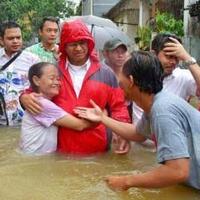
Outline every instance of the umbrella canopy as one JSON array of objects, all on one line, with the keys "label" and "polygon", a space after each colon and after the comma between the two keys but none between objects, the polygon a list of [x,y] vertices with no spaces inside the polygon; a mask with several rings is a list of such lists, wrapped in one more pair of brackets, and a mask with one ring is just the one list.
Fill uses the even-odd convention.
[{"label": "umbrella canopy", "polygon": [[98,50],[103,50],[104,44],[109,40],[114,38],[118,38],[119,39],[128,46],[132,46],[132,42],[130,38],[123,32],[120,30],[114,22],[108,19],[91,15],[87,15],[85,16],[76,16],[69,18],[69,20],[78,19],[82,20],[87,26],[89,30],[93,36],[95,40],[95,48]]},{"label": "umbrella canopy", "polygon": [[76,18],[83,20],[82,21],[85,23],[89,25],[91,25],[103,27],[108,27],[117,28],[117,26],[114,22],[109,19],[104,18],[92,15],[88,15],[84,16],[80,16]]},{"label": "umbrella canopy", "polygon": [[95,48],[98,50],[103,50],[103,49],[105,42],[106,42],[111,39],[117,38],[119,39],[128,46],[129,46],[133,45],[130,43],[132,43],[129,37],[123,32],[119,29],[118,28],[106,27],[107,26],[103,27],[94,25],[87,25],[87,26],[89,30],[92,34],[95,40]]}]

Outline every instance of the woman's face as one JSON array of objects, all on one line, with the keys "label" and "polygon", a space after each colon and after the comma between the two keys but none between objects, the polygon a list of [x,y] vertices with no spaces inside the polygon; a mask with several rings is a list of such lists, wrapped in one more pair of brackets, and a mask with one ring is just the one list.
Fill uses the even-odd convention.
[{"label": "woman's face", "polygon": [[60,79],[59,74],[57,68],[53,65],[46,65],[42,70],[42,76],[39,78],[37,78],[37,83],[36,83],[39,89],[39,92],[43,94],[46,98],[50,99],[55,96],[58,95],[60,86]]}]

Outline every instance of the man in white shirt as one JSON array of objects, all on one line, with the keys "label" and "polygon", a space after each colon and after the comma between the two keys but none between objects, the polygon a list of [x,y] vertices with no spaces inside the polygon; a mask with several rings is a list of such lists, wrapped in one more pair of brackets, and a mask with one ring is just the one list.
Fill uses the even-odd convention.
[{"label": "man in white shirt", "polygon": [[[174,35],[166,33],[161,33],[156,35],[152,42],[151,46],[152,50],[158,57],[162,65],[164,71],[163,90],[174,93],[175,94],[186,100],[188,100],[190,96],[195,96],[197,91],[197,86],[200,87],[200,69],[194,58],[189,55],[187,51],[183,47],[181,39]],[[134,122],[136,122],[140,119],[143,112],[134,102],[133,107],[133,114]],[[181,69],[184,67],[186,69]],[[181,64],[179,67],[179,63]]]},{"label": "man in white shirt", "polygon": [[[22,51],[22,36],[20,26],[14,22],[9,21],[2,24],[1,28],[0,39],[4,48],[0,49],[0,83],[1,105],[0,103],[1,110],[0,121],[0,125],[6,125],[6,124],[11,126],[20,124],[23,114],[23,110],[20,105],[18,98],[22,90],[23,90],[29,86],[27,75],[29,69],[31,65],[40,61],[38,57],[29,52]],[[5,69],[3,66],[16,56],[21,50],[21,52],[16,59],[11,62]]]}]

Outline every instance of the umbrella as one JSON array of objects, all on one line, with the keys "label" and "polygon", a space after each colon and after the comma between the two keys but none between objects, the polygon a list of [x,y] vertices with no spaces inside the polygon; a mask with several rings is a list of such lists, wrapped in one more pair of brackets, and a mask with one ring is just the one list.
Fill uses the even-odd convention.
[{"label": "umbrella", "polygon": [[87,15],[85,16],[75,16],[68,19],[70,20],[75,19],[79,19],[83,21],[87,26],[89,30],[92,34],[95,40],[95,48],[98,50],[103,50],[104,43],[111,39],[116,38],[120,39],[120,40],[128,46],[130,46],[132,45],[132,41],[131,40],[125,33],[120,30],[114,22],[108,19],[91,15]]},{"label": "umbrella", "polygon": [[109,19],[96,16],[92,15],[86,15],[84,16],[78,16],[77,18],[82,20],[85,23],[89,25],[99,26],[102,27],[106,27],[104,26],[108,27],[117,28],[117,26],[114,22]]},{"label": "umbrella", "polygon": [[106,42],[111,39],[117,38],[119,39],[128,46],[131,46],[131,42],[132,43],[129,37],[123,32],[118,28],[106,27],[107,26],[103,27],[94,25],[87,25],[87,26],[89,30],[92,34],[95,40],[95,46],[97,50],[103,50],[103,49],[105,42]]}]

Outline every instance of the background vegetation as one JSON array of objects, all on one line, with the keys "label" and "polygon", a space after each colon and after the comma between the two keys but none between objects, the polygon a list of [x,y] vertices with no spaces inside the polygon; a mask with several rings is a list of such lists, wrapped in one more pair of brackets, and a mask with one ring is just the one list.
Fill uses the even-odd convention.
[{"label": "background vegetation", "polygon": [[167,12],[160,13],[162,12],[157,11],[156,17],[150,21],[148,25],[140,27],[139,26],[137,32],[137,36],[135,39],[136,44],[137,44],[139,49],[144,50],[149,50],[150,46],[150,42],[152,38],[152,33],[154,32],[158,33],[165,32],[176,34],[177,36],[182,37],[184,36],[183,24],[183,20],[179,19],[177,19],[171,14]]},{"label": "background vegetation", "polygon": [[41,23],[42,18],[46,16],[52,16],[60,18],[63,18],[75,15],[75,4],[70,1],[64,0],[10,0],[0,0],[0,23],[7,20],[11,20],[15,21],[21,25],[23,34],[23,38],[25,42],[29,42],[33,37],[35,35],[37,35],[38,28],[40,23]]}]

